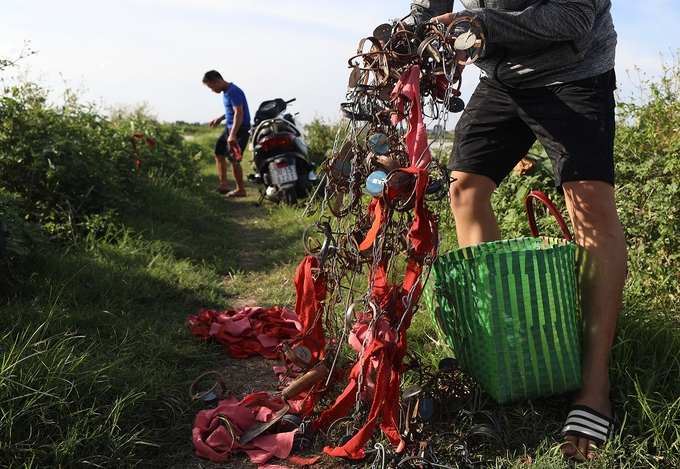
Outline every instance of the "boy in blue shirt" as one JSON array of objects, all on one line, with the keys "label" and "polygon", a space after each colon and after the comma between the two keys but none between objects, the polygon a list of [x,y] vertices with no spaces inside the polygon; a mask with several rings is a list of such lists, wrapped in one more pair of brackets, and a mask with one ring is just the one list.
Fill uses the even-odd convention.
[{"label": "boy in blue shirt", "polygon": [[[226,126],[216,143],[214,152],[219,180],[219,185],[215,191],[228,197],[246,197],[246,192],[243,177],[243,171],[233,147],[238,146],[239,151],[242,155],[246,147],[250,131],[250,115],[247,100],[242,90],[234,84],[224,80],[220,73],[212,69],[204,74],[203,83],[216,93],[222,93],[226,113],[210,121],[209,126],[213,128],[220,124],[223,120],[226,120]],[[226,160],[230,163],[236,186],[236,190],[230,190],[226,172]]]}]

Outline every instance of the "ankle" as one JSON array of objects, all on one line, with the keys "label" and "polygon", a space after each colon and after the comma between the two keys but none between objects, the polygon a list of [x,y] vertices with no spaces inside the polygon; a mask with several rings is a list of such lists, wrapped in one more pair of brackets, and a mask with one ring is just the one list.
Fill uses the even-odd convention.
[{"label": "ankle", "polygon": [[603,389],[593,389],[584,387],[573,395],[571,403],[574,405],[584,405],[605,415],[610,418],[612,418],[613,414],[611,402],[609,398],[609,387],[606,391]]}]

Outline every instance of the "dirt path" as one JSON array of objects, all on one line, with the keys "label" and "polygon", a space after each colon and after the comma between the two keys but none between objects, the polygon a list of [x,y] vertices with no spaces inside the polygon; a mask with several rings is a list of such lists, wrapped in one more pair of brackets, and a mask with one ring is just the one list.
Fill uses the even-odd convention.
[{"label": "dirt path", "polygon": [[[272,259],[267,254],[268,246],[272,244],[272,230],[266,222],[271,206],[271,202],[266,201],[260,206],[255,206],[259,199],[258,186],[246,181],[247,197],[224,200],[226,215],[235,222],[233,236],[239,240],[242,248],[238,261],[240,271],[255,277],[257,272],[261,272],[272,267]],[[278,380],[274,374],[273,367],[281,364],[281,360],[274,360],[261,357],[253,357],[246,359],[236,359],[225,354],[225,358],[215,365],[215,369],[224,376],[230,395],[240,399],[250,394],[263,391],[273,392],[277,389]],[[193,456],[193,452],[170,469],[214,469],[218,468],[241,469],[252,469],[256,467],[244,453],[238,453],[225,462],[215,463]],[[273,306],[260,304],[261,299],[252,291],[240,293],[230,304],[228,308],[241,308],[245,306]],[[226,275],[222,283],[228,287],[237,280],[234,275]],[[274,459],[270,463],[293,467],[293,465]],[[206,409],[211,405],[206,404]]]}]

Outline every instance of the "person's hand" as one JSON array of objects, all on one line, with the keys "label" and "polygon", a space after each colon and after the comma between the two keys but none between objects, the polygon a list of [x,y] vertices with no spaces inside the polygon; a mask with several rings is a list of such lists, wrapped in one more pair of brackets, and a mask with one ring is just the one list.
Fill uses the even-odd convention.
[{"label": "person's hand", "polygon": [[420,39],[424,39],[426,30],[430,28],[430,27],[434,25],[429,20],[420,23],[416,25],[413,31],[416,36]]},{"label": "person's hand", "polygon": [[439,24],[441,24],[445,26],[449,26],[452,21],[456,18],[456,12],[449,12],[451,13],[446,13],[442,15],[436,16],[429,20],[430,23]]},{"label": "person's hand", "polygon": [[439,15],[441,16],[436,16],[420,23],[415,26],[414,32],[421,40],[424,39],[428,30],[433,30],[438,29],[442,32],[445,25],[440,19],[449,17],[446,15]]},{"label": "person's hand", "polygon": [[235,135],[233,135],[230,133],[227,139],[227,142],[229,146],[233,146],[231,145],[237,144],[237,139]]},{"label": "person's hand", "polygon": [[221,116],[210,121],[208,125],[210,126],[208,127],[214,128],[219,125],[222,120]]}]

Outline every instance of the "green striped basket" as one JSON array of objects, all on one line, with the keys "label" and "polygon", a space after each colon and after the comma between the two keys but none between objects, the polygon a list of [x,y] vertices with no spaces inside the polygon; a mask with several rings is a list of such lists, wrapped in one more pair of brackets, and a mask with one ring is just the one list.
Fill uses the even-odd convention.
[{"label": "green striped basket", "polygon": [[442,256],[433,267],[433,273],[424,286],[424,296],[442,339],[469,374],[499,403],[510,402],[562,393],[580,388],[581,384],[575,253],[577,246],[572,242],[559,238],[528,237],[479,244],[454,251]]}]

